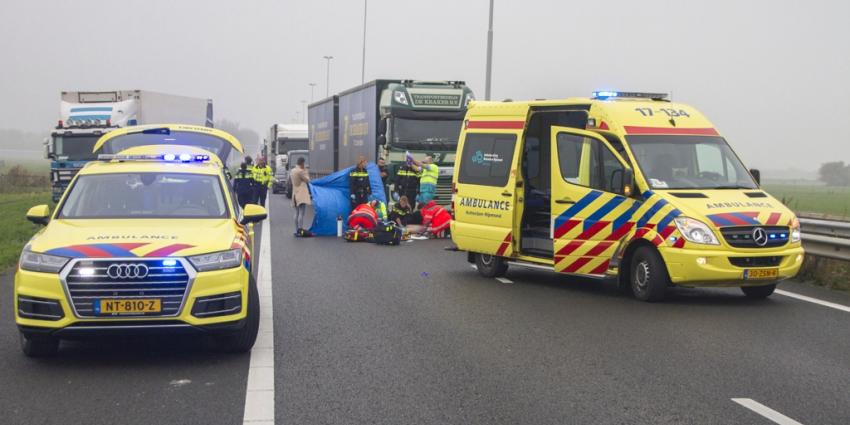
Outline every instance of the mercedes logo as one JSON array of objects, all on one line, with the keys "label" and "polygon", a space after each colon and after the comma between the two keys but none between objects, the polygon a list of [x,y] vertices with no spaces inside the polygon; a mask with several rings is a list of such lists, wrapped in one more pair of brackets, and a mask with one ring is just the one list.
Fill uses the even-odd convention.
[{"label": "mercedes logo", "polygon": [[753,241],[759,246],[765,246],[768,241],[768,237],[766,231],[760,227],[756,227],[752,232]]},{"label": "mercedes logo", "polygon": [[141,279],[147,277],[150,268],[144,264],[135,264],[122,263],[118,264],[111,264],[107,269],[107,275],[113,279]]}]

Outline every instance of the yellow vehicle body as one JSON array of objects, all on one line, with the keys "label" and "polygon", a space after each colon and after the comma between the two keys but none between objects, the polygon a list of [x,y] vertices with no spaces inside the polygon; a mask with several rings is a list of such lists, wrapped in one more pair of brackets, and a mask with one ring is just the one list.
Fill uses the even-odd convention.
[{"label": "yellow vehicle body", "polygon": [[[19,264],[14,283],[16,322],[23,336],[38,340],[66,338],[96,334],[152,333],[178,331],[226,334],[236,332],[250,325],[252,291],[253,222],[265,219],[265,210],[255,204],[240,210],[224,174],[222,161],[209,151],[193,146],[152,145],[132,147],[123,151],[112,160],[93,161],[82,169],[69,186],[54,212],[43,220],[47,224],[26,244],[25,253],[43,254],[68,260],[58,272],[32,271]],[[225,212],[216,218],[144,218],[122,217],[92,218],[64,218],[59,214],[79,180],[90,176],[166,173],[173,179],[182,175],[207,176],[205,181],[218,181]],[[226,268],[199,269],[191,260],[194,256],[230,251],[239,262]],[[46,205],[30,210],[33,215],[47,215]],[[233,149],[242,150],[236,139],[218,130],[214,130],[234,142]],[[173,194],[176,205],[190,193]],[[179,161],[181,153],[192,157],[192,161]],[[155,159],[170,154],[173,161]],[[106,312],[104,305],[120,310]],[[99,142],[116,136],[110,133]],[[134,301],[122,307],[122,301]],[[197,127],[204,133],[211,129]]]},{"label": "yellow vehicle body", "polygon": [[[514,260],[544,265],[557,272],[601,278],[617,276],[627,281],[631,256],[639,246],[659,254],[671,284],[686,286],[765,286],[797,275],[803,256],[797,219],[789,209],[758,187],[708,119],[690,105],[645,98],[583,98],[519,102],[471,102],[460,137],[453,180],[454,187],[452,237],[458,249],[499,261]],[[678,226],[686,226],[690,237],[713,234],[692,243]],[[724,179],[743,185],[724,187],[716,182]],[[653,174],[647,177],[648,164],[653,164]],[[694,157],[683,155],[693,149]]]}]

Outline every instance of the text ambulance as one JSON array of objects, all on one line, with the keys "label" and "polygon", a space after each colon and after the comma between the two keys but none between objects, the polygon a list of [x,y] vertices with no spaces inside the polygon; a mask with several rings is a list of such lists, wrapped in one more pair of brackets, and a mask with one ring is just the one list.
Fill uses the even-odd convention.
[{"label": "text ambulance", "polygon": [[511,263],[597,278],[616,277],[641,300],[660,301],[669,285],[692,286],[739,286],[748,297],[761,298],[771,295],[777,281],[795,276],[803,260],[799,224],[793,213],[759,187],[759,171],[748,171],[713,125],[699,112],[688,105],[669,102],[663,94],[644,93],[596,92],[592,98],[519,102],[472,102],[462,130],[453,180],[455,219],[452,224],[452,237],[459,249],[466,251],[483,276],[503,275]]}]

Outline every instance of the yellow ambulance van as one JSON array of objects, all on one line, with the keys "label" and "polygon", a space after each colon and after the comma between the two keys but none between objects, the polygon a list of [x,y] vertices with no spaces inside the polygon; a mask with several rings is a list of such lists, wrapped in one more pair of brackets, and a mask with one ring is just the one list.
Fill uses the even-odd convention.
[{"label": "yellow ambulance van", "polygon": [[510,263],[594,278],[617,278],[622,288],[630,288],[638,300],[660,301],[669,286],[739,286],[749,298],[765,298],[773,292],[778,281],[796,276],[803,259],[799,222],[790,210],[759,187],[759,170],[748,170],[708,119],[690,105],[670,102],[663,93],[595,92],[591,98],[513,102],[471,102],[462,128],[453,178],[453,240],[484,277],[504,275]]}]

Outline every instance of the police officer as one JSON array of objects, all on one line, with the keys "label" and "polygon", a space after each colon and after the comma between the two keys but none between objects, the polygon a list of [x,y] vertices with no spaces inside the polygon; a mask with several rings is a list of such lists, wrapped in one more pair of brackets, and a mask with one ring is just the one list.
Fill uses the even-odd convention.
[{"label": "police officer", "polygon": [[253,175],[255,182],[255,188],[257,195],[257,204],[263,206],[265,205],[268,189],[272,185],[273,177],[273,172],[270,166],[268,166],[264,157],[262,157],[258,160],[257,165],[254,169]]},{"label": "police officer", "polygon": [[233,181],[234,190],[235,190],[240,207],[244,209],[245,205],[252,203],[253,197],[253,176],[252,172],[248,170],[246,162],[242,162]]},{"label": "police officer", "polygon": [[396,199],[399,199],[406,196],[409,201],[414,202],[418,193],[420,176],[420,173],[415,170],[411,163],[406,163],[399,167],[396,176],[394,183],[394,188],[396,195]]},{"label": "police officer", "polygon": [[249,182],[249,189],[248,191],[249,195],[249,203],[256,204],[257,202],[256,186],[256,182],[254,179],[254,169],[253,158],[250,156],[245,156],[243,164],[246,166],[246,170],[249,174],[250,177]]},{"label": "police officer", "polygon": [[362,204],[367,203],[368,199],[371,194],[371,187],[368,173],[366,169],[366,160],[361,156],[358,160],[357,166],[349,173],[350,193],[352,207]]}]

